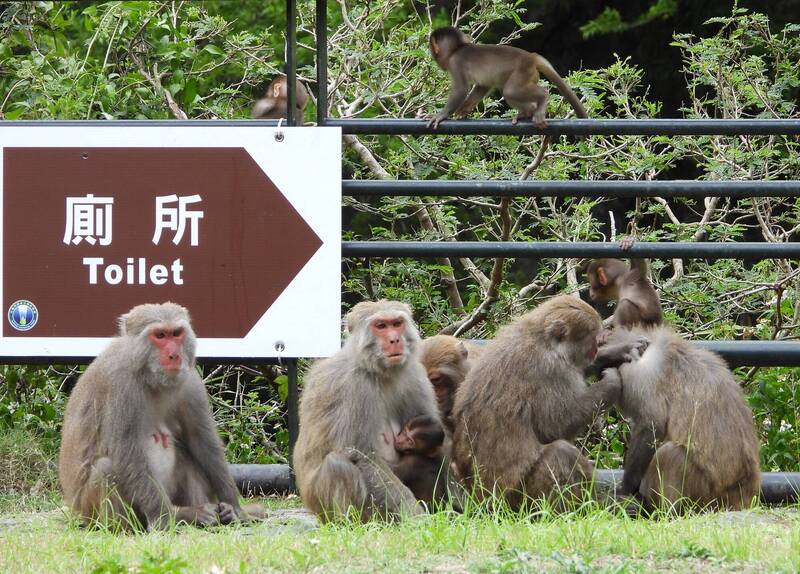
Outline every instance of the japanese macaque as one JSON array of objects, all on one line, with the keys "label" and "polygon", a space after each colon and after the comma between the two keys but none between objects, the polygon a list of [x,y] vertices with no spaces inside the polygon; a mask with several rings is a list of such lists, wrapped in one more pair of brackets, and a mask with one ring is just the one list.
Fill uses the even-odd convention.
[{"label": "japanese macaque", "polygon": [[[429,120],[428,127],[438,128],[439,123],[454,113],[465,116],[471,113],[484,96],[493,88],[500,89],[506,102],[520,113],[511,121],[515,125],[519,119],[530,118],[538,128],[547,128],[545,117],[549,94],[547,89],[539,85],[540,75],[552,82],[573,107],[578,117],[585,118],[589,116],[576,95],[544,57],[512,46],[475,44],[469,36],[453,27],[442,27],[433,31],[429,40],[429,46],[432,57],[441,68],[449,72],[452,84],[445,108]],[[473,90],[468,94],[470,86]]]},{"label": "japanese macaque", "polygon": [[[518,509],[528,497],[534,499],[552,496],[556,503],[562,503],[580,493],[580,484],[591,479],[593,466],[570,441],[590,423],[597,409],[607,408],[618,400],[621,384],[617,369],[606,369],[600,381],[587,387],[583,372],[594,360],[597,353],[596,337],[601,330],[601,318],[588,304],[572,296],[559,296],[549,300],[500,330],[496,338],[488,343],[457,392],[453,413],[455,422],[452,455],[457,475],[478,499],[493,491],[503,495],[512,508]],[[630,342],[624,354],[637,347],[640,342]]]},{"label": "japanese macaque", "polygon": [[[593,301],[602,302],[617,300],[617,304],[612,321],[613,326],[628,328],[636,326],[660,325],[663,320],[662,307],[658,296],[649,278],[649,267],[646,259],[636,258],[630,260],[630,269],[622,260],[606,258],[592,261],[587,268],[587,274],[590,285],[590,297]],[[633,239],[626,238],[619,242],[621,249],[628,250],[633,244]]]},{"label": "japanese macaque", "polygon": [[173,303],[139,305],[121,317],[119,335],[91,364],[77,382],[66,406],[59,462],[59,475],[66,503],[88,523],[97,522],[131,528],[160,529],[179,522],[205,526],[242,520],[263,514],[258,506],[240,507],[237,490],[224,457],[224,447],[216,431],[205,387],[195,368],[195,338],[186,309]]},{"label": "japanese macaque", "polygon": [[399,433],[404,423],[422,415],[438,420],[433,390],[419,361],[420,338],[409,307],[403,302],[383,301],[358,303],[345,318],[347,336],[343,348],[332,357],[315,363],[306,376],[300,406],[300,431],[294,454],[294,467],[299,491],[306,506],[325,521],[351,516],[362,519],[401,517],[425,512],[412,493],[393,472],[391,465],[398,462],[400,457],[393,442],[384,438]]},{"label": "japanese macaque", "polygon": [[392,469],[398,477],[412,492],[417,499],[425,502],[430,508],[435,501],[443,502],[447,497],[447,465],[443,450],[445,434],[440,421],[433,417],[419,416],[410,420],[393,439],[395,448],[400,455],[399,461],[391,465]]},{"label": "japanese macaque", "polygon": [[619,405],[632,430],[624,460],[624,472],[621,494],[634,494],[642,500],[646,509],[670,507],[680,511],[689,506],[738,509],[749,506],[758,494],[760,485],[759,448],[753,416],[736,379],[721,358],[682,339],[667,326],[646,329],[615,329],[606,337],[607,345],[622,344],[644,334],[651,342],[640,358],[619,366],[622,383]]},{"label": "japanese macaque", "polygon": [[463,381],[471,366],[482,350],[482,346],[470,343],[448,335],[436,335],[422,341],[420,359],[427,373],[428,378],[434,389],[442,424],[450,436],[453,431],[452,407],[457,389]]},{"label": "japanese macaque", "polygon": [[[278,119],[287,117],[287,105],[288,101],[287,82],[287,77],[282,74],[277,76],[272,80],[267,89],[264,97],[256,101],[252,108],[251,117],[255,119]],[[309,97],[308,91],[302,82],[296,79],[295,104],[296,104],[295,115],[298,124],[302,124],[304,115],[304,110],[307,104]]]}]

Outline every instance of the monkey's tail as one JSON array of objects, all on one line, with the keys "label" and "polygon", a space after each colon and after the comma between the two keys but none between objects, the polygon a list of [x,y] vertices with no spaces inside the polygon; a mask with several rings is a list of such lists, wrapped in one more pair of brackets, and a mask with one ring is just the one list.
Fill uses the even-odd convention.
[{"label": "monkey's tail", "polygon": [[588,114],[585,108],[569,85],[562,79],[547,59],[542,56],[537,54],[536,66],[541,75],[556,86],[560,94],[567,99],[575,111],[577,116],[581,118],[588,118]]}]

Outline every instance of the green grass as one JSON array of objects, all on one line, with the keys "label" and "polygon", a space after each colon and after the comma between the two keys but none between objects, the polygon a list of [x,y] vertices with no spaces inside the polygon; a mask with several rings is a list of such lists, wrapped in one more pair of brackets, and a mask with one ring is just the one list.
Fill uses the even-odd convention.
[{"label": "green grass", "polygon": [[145,574],[303,572],[526,573],[555,572],[572,574],[662,572],[800,572],[800,505],[776,509],[759,508],[744,513],[709,513],[669,519],[635,519],[588,504],[579,512],[559,517],[545,515],[530,519],[502,510],[492,512],[469,509],[466,515],[440,513],[397,524],[349,524],[318,527],[301,513],[299,497],[262,499],[269,510],[267,521],[251,526],[220,527],[204,530],[188,527],[150,534],[117,534],[107,531],[81,529],[74,518],[66,512],[57,489],[55,454],[28,432],[12,431],[0,434],[0,574],[47,573]]},{"label": "green grass", "polygon": [[266,522],[252,526],[199,529],[184,527],[167,532],[138,535],[82,530],[61,508],[54,510],[51,496],[49,512],[38,512],[46,503],[21,497],[0,516],[0,572],[80,572],[162,574],[192,572],[470,572],[481,573],[546,572],[585,573],[662,572],[800,572],[800,508],[758,509],[745,513],[709,513],[674,519],[649,520],[628,518],[600,510],[564,517],[531,519],[487,514],[464,516],[441,513],[398,524],[329,525],[309,530],[308,523],[291,516],[280,518],[278,509],[299,507],[297,499],[267,499],[271,517]]}]

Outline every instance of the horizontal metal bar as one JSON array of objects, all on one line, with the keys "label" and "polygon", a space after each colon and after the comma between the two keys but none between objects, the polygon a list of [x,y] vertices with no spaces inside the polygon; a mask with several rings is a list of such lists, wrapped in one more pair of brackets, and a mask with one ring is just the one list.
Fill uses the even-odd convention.
[{"label": "horizontal metal bar", "polygon": [[[800,366],[800,341],[747,341],[726,340],[722,341],[695,341],[697,345],[719,354],[732,366],[741,366],[741,365],[771,367],[780,366]],[[95,357],[4,357],[0,356],[0,364],[89,364]],[[206,358],[198,359],[199,364],[204,365],[277,364],[278,359],[240,358]],[[474,340],[478,345],[487,342],[482,340]],[[290,359],[283,358],[284,363]]]},{"label": "horizontal metal bar", "polygon": [[[95,356],[22,356],[0,355],[0,365],[87,365],[94,360]],[[199,365],[255,365],[280,364],[283,362],[300,359],[297,357],[265,358],[257,357],[197,357],[195,362]]]},{"label": "horizontal metal bar", "polygon": [[[762,503],[771,504],[787,504],[796,503],[800,498],[800,472],[761,472],[760,499]],[[596,479],[599,484],[617,488],[621,486],[623,470],[596,469]]]},{"label": "horizontal metal bar", "polygon": [[[622,120],[616,119],[593,120],[589,119],[550,120],[546,129],[542,130],[527,122],[521,122],[514,126],[506,119],[446,120],[436,129],[427,128],[427,121],[420,119],[345,119],[329,118],[324,122],[324,126],[341,127],[344,134],[483,135],[679,135],[800,135],[800,120],[776,119],[755,120],[749,119],[728,120],[678,119]],[[276,127],[279,120],[253,119],[146,120],[0,120],[0,126],[47,127],[57,126],[126,127],[212,127],[216,126],[255,127]]]},{"label": "horizontal metal bar", "polygon": [[[715,341],[692,341],[699,347],[718,354],[725,359],[729,366],[734,367],[743,366],[766,367],[789,367],[800,366],[800,341],[759,341],[719,340]],[[471,343],[482,345],[488,344],[489,340],[481,339],[472,339]]]},{"label": "horizontal metal bar", "polygon": [[323,125],[341,127],[344,134],[431,135],[602,135],[608,136],[620,135],[800,135],[800,120],[780,119],[584,119],[548,120],[548,128],[538,129],[530,121],[522,121],[513,126],[510,119],[444,120],[436,129],[428,128],[426,119],[344,119],[328,118]]},{"label": "horizontal metal bar", "polygon": [[474,197],[489,196],[552,197],[618,197],[623,198],[646,197],[706,197],[715,196],[736,198],[757,197],[800,197],[800,181],[704,181],[682,180],[660,181],[623,181],[533,180],[518,181],[468,180],[449,181],[443,180],[343,180],[342,185],[343,195],[375,197],[396,196]]},{"label": "horizontal metal bar", "polygon": [[612,257],[693,258],[713,259],[726,258],[777,259],[800,259],[800,242],[789,243],[739,242],[713,243],[695,242],[637,242],[629,251],[623,251],[616,243],[606,242],[510,242],[490,241],[432,242],[410,241],[343,241],[341,254],[346,257],[428,257],[461,256],[471,257],[594,258]]},{"label": "horizontal metal bar", "polygon": [[[258,494],[285,493],[293,492],[295,488],[291,468],[284,464],[231,464],[230,468],[237,486],[242,493],[248,495]],[[794,472],[762,472],[761,477],[761,502],[769,504],[785,504],[797,502],[800,491],[800,473]],[[607,487],[619,487],[622,481],[623,471],[615,469],[597,469],[596,479],[598,483]]]},{"label": "horizontal metal bar", "polygon": [[[205,128],[214,127],[276,127],[281,120],[273,119],[262,119],[214,120],[210,119],[174,120],[156,120],[146,119],[144,120],[6,120],[0,121],[0,127],[86,127],[199,127]],[[287,122],[283,120],[282,126],[288,127]]]},{"label": "horizontal metal bar", "polygon": [[238,489],[242,494],[247,496],[273,494],[286,494],[296,491],[292,470],[288,464],[228,464]]},{"label": "horizontal metal bar", "polygon": [[719,341],[692,341],[697,346],[716,353],[723,357],[730,366],[752,366],[757,367],[800,366],[800,341],[747,341],[721,340]]}]

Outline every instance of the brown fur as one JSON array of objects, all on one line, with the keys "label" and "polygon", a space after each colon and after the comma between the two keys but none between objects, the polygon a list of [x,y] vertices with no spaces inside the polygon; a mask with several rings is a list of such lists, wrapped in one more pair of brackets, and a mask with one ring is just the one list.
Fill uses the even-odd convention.
[{"label": "brown fur", "polygon": [[760,485],[759,448],[752,412],[746,402],[738,382],[722,359],[713,353],[695,346],[676,335],[672,329],[664,326],[649,329],[615,330],[608,342],[612,344],[624,337],[643,335],[650,339],[650,345],[640,359],[620,366],[619,370],[623,380],[620,407],[631,426],[631,437],[625,459],[624,492],[638,493],[649,507],[659,506],[663,503],[676,504],[679,511],[689,505],[738,509],[749,506],[758,494]]},{"label": "brown fur", "polygon": [[556,488],[570,488],[591,478],[593,465],[569,441],[589,423],[598,407],[609,405],[617,399],[621,385],[615,369],[606,370],[602,380],[590,386],[585,385],[584,371],[594,359],[595,339],[601,328],[600,317],[589,305],[572,296],[560,296],[551,299],[499,331],[497,337],[489,343],[457,392],[454,409],[455,429],[452,455],[458,475],[479,498],[492,489],[498,489],[513,508],[518,508],[524,500],[523,492],[532,497],[549,496]]},{"label": "brown fur", "polygon": [[[467,35],[452,27],[442,27],[433,31],[428,42],[431,54],[440,67],[450,73],[451,87],[447,103],[443,110],[430,119],[428,126],[435,127],[455,112],[467,116],[492,88],[500,89],[506,102],[520,112],[512,123],[524,118],[530,118],[540,128],[547,127],[545,116],[549,95],[547,90],[539,84],[540,75],[552,82],[573,107],[578,117],[584,118],[589,117],[585,109],[573,91],[543,56],[511,46],[476,44]],[[473,85],[471,93],[466,92]]]},{"label": "brown fur", "polygon": [[446,431],[452,436],[453,424],[452,412],[455,395],[457,390],[465,378],[471,366],[480,355],[482,346],[447,335],[436,335],[422,341],[420,359],[427,373],[428,378],[433,386],[439,408],[439,414]]},{"label": "brown fur", "polygon": [[[305,505],[323,520],[334,520],[353,513],[362,520],[378,517],[394,517],[422,512],[412,493],[392,471],[390,465],[397,462],[399,458],[392,441],[386,441],[385,436],[393,436],[412,418],[423,415],[438,419],[433,391],[418,358],[419,336],[407,305],[392,301],[358,303],[344,320],[348,336],[342,349],[332,357],[316,362],[306,377],[300,405],[300,432],[294,455],[294,466],[299,490]],[[370,324],[377,319],[391,321],[398,318],[405,320],[405,355],[401,364],[387,364],[377,339],[370,331]]]},{"label": "brown fur", "polygon": [[[250,116],[255,119],[278,119],[287,117],[288,94],[287,89],[287,77],[282,74],[275,77],[271,82],[266,91],[265,96],[254,103]],[[295,103],[295,118],[298,124],[303,124],[305,108],[309,99],[309,95],[305,86],[300,80],[296,80]]]},{"label": "brown fur", "polygon": [[649,267],[646,259],[632,259],[629,267],[620,259],[599,259],[591,262],[587,270],[590,287],[590,296],[593,301],[603,302],[613,300],[618,300],[612,323],[616,327],[630,328],[639,325],[660,325],[663,321],[662,307],[658,296],[649,278]]},{"label": "brown fur", "polygon": [[410,420],[395,438],[395,446],[400,456],[399,461],[391,466],[398,477],[412,492],[417,499],[423,501],[430,509],[435,501],[441,503],[448,498],[447,477],[447,470],[449,462],[443,454],[444,431],[438,419],[425,416],[420,416]]},{"label": "brown fur", "polygon": [[[87,522],[97,521],[131,527],[162,528],[175,521],[206,525],[248,518],[248,512],[239,507],[237,491],[224,456],[224,447],[216,431],[204,385],[195,368],[195,338],[185,309],[173,303],[139,305],[120,318],[120,334],[92,363],[80,378],[69,399],[65,412],[59,463],[59,475],[66,503]],[[177,374],[167,374],[161,369],[148,335],[153,328],[184,329],[181,369]],[[258,507],[250,507],[253,513],[262,514]]]}]

